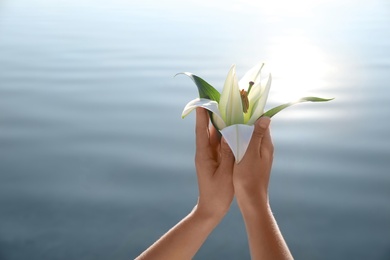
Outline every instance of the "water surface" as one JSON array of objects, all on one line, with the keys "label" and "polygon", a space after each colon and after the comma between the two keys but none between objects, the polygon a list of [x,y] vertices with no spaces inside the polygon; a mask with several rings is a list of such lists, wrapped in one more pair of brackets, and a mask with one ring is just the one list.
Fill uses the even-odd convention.
[{"label": "water surface", "polygon": [[[198,94],[192,82],[183,76],[173,77],[177,72],[188,71],[198,74],[220,90],[231,63],[236,63],[239,76],[259,61],[266,61],[274,79],[269,101],[271,106],[305,95],[335,97],[334,102],[323,104],[300,104],[273,118],[272,133],[276,151],[270,190],[274,213],[288,244],[296,259],[390,259],[390,253],[390,135],[390,93],[388,89],[390,80],[390,5],[384,0],[356,1],[293,1],[256,2],[252,1],[163,1],[90,1],[4,0],[0,5],[0,259],[131,259],[135,257],[189,212],[196,202],[197,189],[193,163],[194,147],[194,115],[182,120],[180,114],[185,104]],[[249,259],[245,230],[238,208],[234,203],[232,209],[202,247],[195,259]]]}]

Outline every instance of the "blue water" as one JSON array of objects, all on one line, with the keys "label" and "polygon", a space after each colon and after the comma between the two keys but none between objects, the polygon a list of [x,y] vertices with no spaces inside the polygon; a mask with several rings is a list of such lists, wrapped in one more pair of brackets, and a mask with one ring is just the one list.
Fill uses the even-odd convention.
[{"label": "blue water", "polygon": [[[287,110],[272,120],[272,135],[276,151],[270,190],[272,207],[283,234],[296,259],[390,259],[390,17],[390,6],[387,0],[359,1],[292,1],[188,1],[91,1],[3,0],[0,4],[0,259],[133,259],[191,210],[197,200],[197,189],[193,163],[194,149],[194,115],[182,120],[180,116],[184,105],[198,94],[192,82],[183,76],[173,77],[177,72],[188,71],[198,74],[220,89],[231,63],[236,63],[239,76],[259,61],[266,61],[274,79],[268,107],[302,96],[313,95],[336,98],[333,102],[322,104],[301,104]],[[245,230],[237,205],[233,204],[230,212],[205,243],[194,259],[249,259]]]}]

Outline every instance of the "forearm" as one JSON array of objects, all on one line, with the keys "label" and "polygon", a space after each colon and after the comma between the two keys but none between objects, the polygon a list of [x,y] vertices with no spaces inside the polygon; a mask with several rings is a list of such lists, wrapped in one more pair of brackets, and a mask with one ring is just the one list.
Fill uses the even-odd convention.
[{"label": "forearm", "polygon": [[243,216],[247,231],[251,256],[252,260],[265,259],[274,259],[276,260],[293,259],[293,258],[285,242],[274,217],[267,201],[262,202],[249,205],[238,202]]},{"label": "forearm", "polygon": [[137,258],[137,260],[146,260],[157,259],[161,260],[168,259],[172,260],[191,259],[196,253],[213,229],[217,226],[221,219],[219,216],[211,216],[200,211],[195,207],[193,211],[177,224]]}]

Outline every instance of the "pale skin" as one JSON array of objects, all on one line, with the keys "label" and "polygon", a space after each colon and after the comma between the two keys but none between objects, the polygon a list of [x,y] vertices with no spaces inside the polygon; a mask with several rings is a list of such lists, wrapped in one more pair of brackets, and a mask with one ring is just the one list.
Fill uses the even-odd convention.
[{"label": "pale skin", "polygon": [[273,158],[273,146],[269,129],[270,119],[265,117],[260,118],[256,123],[254,132],[247,151],[243,159],[237,165],[229,147],[225,141],[220,139],[218,132],[209,122],[208,112],[202,108],[196,108],[196,150],[195,161],[199,192],[198,202],[192,211],[182,220],[140,255],[136,260],[169,259],[177,260],[186,259],[192,259],[208,236],[228,211],[235,195],[244,220],[248,237],[251,259],[255,260],[266,259],[281,260],[293,258],[285,242],[271,211],[268,198],[268,187]]}]

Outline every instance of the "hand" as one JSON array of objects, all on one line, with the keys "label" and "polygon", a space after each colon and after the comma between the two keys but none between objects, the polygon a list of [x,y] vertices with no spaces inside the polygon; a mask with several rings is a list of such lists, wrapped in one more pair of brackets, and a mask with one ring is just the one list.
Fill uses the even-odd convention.
[{"label": "hand", "polygon": [[266,117],[262,117],[256,122],[254,131],[246,153],[240,163],[236,164],[234,169],[233,178],[234,187],[237,200],[240,207],[253,206],[260,204],[267,205],[268,201],[268,187],[273,158],[273,152],[274,150],[269,130],[270,118]]},{"label": "hand", "polygon": [[262,117],[256,122],[254,131],[246,153],[240,163],[236,164],[233,173],[233,180],[236,198],[244,220],[247,232],[251,255],[251,259],[255,260],[262,259],[293,259],[293,258],[275,220],[270,207],[268,199],[268,187],[273,158],[273,152],[274,150],[269,130],[270,118]]},{"label": "hand", "polygon": [[234,163],[234,156],[226,142],[222,138],[222,142],[216,129],[211,124],[209,128],[209,117],[207,111],[202,108],[196,108],[196,152],[195,161],[199,191],[199,198],[196,210],[208,215],[222,217],[227,213],[234,195],[233,181],[232,179]]},{"label": "hand", "polygon": [[209,125],[209,118],[207,112],[201,108],[197,108],[196,127],[196,154],[195,159],[199,190],[199,202],[193,211],[146,250],[136,259],[142,260],[151,259],[192,259],[205,240],[229,209],[235,191],[246,226],[252,259],[293,259],[286,245],[269,208],[263,207],[247,207],[242,205],[255,205],[262,201],[268,200],[267,191],[272,160],[273,148],[268,127],[270,122],[269,118],[261,118],[256,124],[252,139],[245,156],[239,164],[235,164],[234,156],[226,142],[221,141],[215,127]]},{"label": "hand", "polygon": [[233,173],[234,157],[227,143],[220,140],[217,130],[211,125],[209,129],[209,116],[205,109],[201,108],[197,108],[196,123],[196,153],[195,160],[199,191],[199,197],[198,202],[194,210],[139,256],[136,260],[169,259],[192,259],[208,236],[217,225],[228,210],[233,199],[234,193],[232,177]]},{"label": "hand", "polygon": [[188,215],[139,256],[136,258],[137,260],[168,259],[192,259],[208,236],[217,225],[228,210],[232,201],[234,194],[233,183],[232,179],[234,162],[234,157],[227,143],[220,139],[218,132],[211,124],[209,129],[209,116],[205,109],[201,108],[197,108],[196,123],[196,153],[195,160],[199,191],[199,196],[198,203],[192,212]]}]

